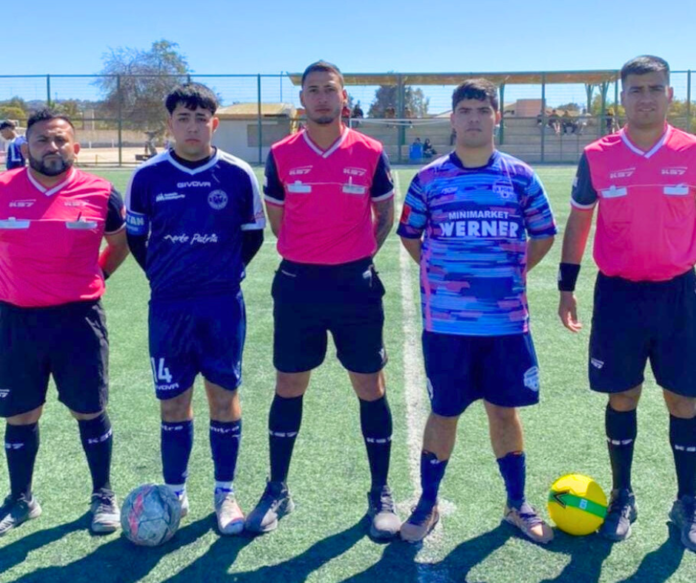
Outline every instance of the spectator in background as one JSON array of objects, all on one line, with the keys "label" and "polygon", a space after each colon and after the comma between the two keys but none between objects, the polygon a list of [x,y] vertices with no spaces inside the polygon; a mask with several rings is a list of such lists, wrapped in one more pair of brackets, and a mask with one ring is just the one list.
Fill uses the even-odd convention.
[{"label": "spectator in background", "polygon": [[605,117],[605,126],[606,134],[610,134],[616,132],[616,123],[613,108],[609,108],[606,112]]},{"label": "spectator in background", "polygon": [[423,147],[423,157],[426,159],[430,159],[436,156],[437,153],[432,144],[429,138],[426,138]]},{"label": "spectator in background", "polygon": [[560,121],[561,121],[556,109],[554,109],[548,118],[547,125],[553,130],[555,134],[559,134],[561,125]]},{"label": "spectator in background", "polygon": [[564,134],[569,133],[575,134],[578,128],[578,125],[573,116],[572,117],[567,109],[562,116],[562,129]]},{"label": "spectator in background", "polygon": [[6,120],[0,123],[0,135],[8,142],[6,148],[6,167],[8,171],[17,168],[21,168],[25,166],[25,158],[21,149],[22,144],[26,142],[25,138],[17,134],[15,121]]},{"label": "spectator in background", "polygon": [[419,137],[416,137],[414,141],[409,148],[409,160],[412,162],[419,162],[423,159],[424,155],[424,147]]},{"label": "spectator in background", "polygon": [[364,113],[360,105],[360,101],[358,101],[352,110],[353,126],[357,128],[360,124],[360,120],[364,118]]}]

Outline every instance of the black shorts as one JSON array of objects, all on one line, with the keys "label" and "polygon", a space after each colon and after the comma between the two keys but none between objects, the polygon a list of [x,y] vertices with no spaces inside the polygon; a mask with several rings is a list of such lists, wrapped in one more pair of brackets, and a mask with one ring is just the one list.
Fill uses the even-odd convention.
[{"label": "black shorts", "polygon": [[22,308],[0,302],[0,417],[10,417],[31,411],[44,404],[50,375],[54,377],[60,401],[73,411],[85,414],[97,413],[105,408],[108,398],[108,340],[104,310],[100,301],[92,302],[79,302],[44,308]]},{"label": "black shorts", "polygon": [[609,393],[624,392],[644,382],[644,370],[648,359],[657,382],[661,387],[683,396],[696,397],[696,276],[692,270],[665,282],[633,282],[617,277],[609,277],[600,273],[596,281],[588,366],[590,385],[594,391]]},{"label": "black shorts", "polygon": [[327,332],[331,332],[336,346],[338,359],[345,368],[352,372],[367,374],[379,372],[387,362],[383,341],[384,314],[382,300],[385,290],[369,257],[363,260],[335,266],[323,266],[300,264],[283,260],[275,276],[272,287],[274,303],[274,366],[279,371],[288,373],[305,372],[317,367],[323,362],[327,348]]}]

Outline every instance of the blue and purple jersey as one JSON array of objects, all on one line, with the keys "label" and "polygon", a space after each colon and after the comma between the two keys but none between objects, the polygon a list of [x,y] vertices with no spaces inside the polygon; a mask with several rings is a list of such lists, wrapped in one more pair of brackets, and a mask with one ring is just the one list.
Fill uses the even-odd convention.
[{"label": "blue and purple jersey", "polygon": [[495,151],[486,166],[466,169],[454,152],[437,160],[420,170],[411,183],[405,200],[398,233],[403,238],[423,238],[420,270],[422,310],[425,330],[438,333],[473,336],[494,336],[525,333],[529,328],[529,314],[526,296],[526,238],[543,238],[555,235],[557,230],[546,193],[538,177],[529,166],[511,156]]}]

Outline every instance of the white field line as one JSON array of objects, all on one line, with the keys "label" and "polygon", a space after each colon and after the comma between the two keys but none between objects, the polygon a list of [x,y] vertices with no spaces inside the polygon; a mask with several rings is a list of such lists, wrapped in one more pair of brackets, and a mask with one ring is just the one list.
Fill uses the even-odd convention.
[{"label": "white field line", "polygon": [[[411,509],[416,503],[420,494],[420,461],[424,428],[430,409],[426,388],[426,381],[422,354],[418,307],[414,300],[413,276],[419,272],[408,253],[402,245],[399,254],[402,308],[402,322],[405,394],[406,400],[408,458],[412,489],[412,495],[410,499],[398,505],[403,516],[410,515]],[[436,550],[440,545],[443,533],[439,524],[425,541],[417,556],[419,583],[430,583],[436,581],[449,581],[449,572],[433,572],[430,564],[435,558]],[[396,194],[396,216],[399,220],[405,194],[401,190],[398,170],[394,175]],[[440,504],[441,515],[450,514],[455,509],[453,504],[441,499]]]}]

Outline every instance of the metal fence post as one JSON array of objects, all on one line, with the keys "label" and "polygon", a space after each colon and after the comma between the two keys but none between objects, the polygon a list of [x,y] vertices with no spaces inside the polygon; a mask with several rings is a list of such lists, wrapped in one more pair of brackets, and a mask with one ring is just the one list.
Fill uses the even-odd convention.
[{"label": "metal fence post", "polygon": [[692,132],[691,125],[691,70],[687,70],[687,93],[686,110],[686,114],[687,122],[685,130],[688,132]]},{"label": "metal fence post", "polygon": [[545,160],[545,136],[547,124],[546,105],[546,85],[545,81],[546,77],[544,72],[541,76],[542,84],[542,116],[541,139],[541,160],[542,164]]},{"label": "metal fence post", "polygon": [[259,73],[257,76],[257,94],[258,98],[257,101],[258,109],[257,113],[258,117],[257,123],[258,131],[258,163],[263,164],[262,132],[262,105],[261,98],[262,100],[261,90],[261,76]]},{"label": "metal fence post", "polygon": [[122,111],[123,101],[123,97],[121,93],[121,76],[117,74],[117,84],[118,106],[118,164],[120,168],[123,164],[123,147],[122,132],[123,118]]},{"label": "metal fence post", "polygon": [[505,83],[502,83],[499,88],[499,103],[501,114],[501,120],[499,126],[499,144],[501,147],[504,143],[505,121],[505,104],[504,99],[505,87]]},{"label": "metal fence post", "polygon": [[[402,75],[398,75],[397,78],[397,103],[398,117],[404,120],[406,107],[405,98],[405,89]],[[405,126],[397,123],[397,139],[398,159],[398,163],[402,163],[402,147],[405,142],[405,135],[406,131]]]},{"label": "metal fence post", "polygon": [[51,98],[51,84],[50,75],[49,73],[46,77],[46,83],[47,97],[46,106],[50,108],[52,103]]}]

